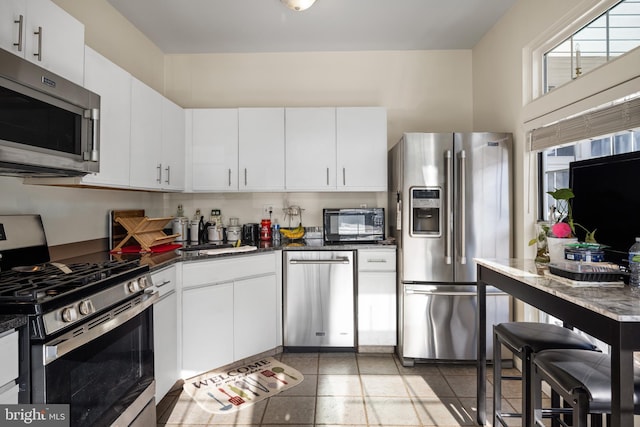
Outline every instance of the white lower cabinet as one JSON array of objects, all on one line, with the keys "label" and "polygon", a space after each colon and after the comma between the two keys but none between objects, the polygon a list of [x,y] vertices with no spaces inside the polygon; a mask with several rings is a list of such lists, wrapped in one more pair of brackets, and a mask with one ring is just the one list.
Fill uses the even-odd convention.
[{"label": "white lower cabinet", "polygon": [[241,280],[234,282],[234,302],[233,306],[234,312],[234,359],[239,360],[272,349],[276,346],[276,330],[277,324],[275,315],[277,310],[276,291],[276,275],[263,276]]},{"label": "white lower cabinet", "polygon": [[156,402],[160,401],[172,387],[178,379],[178,332],[177,319],[178,311],[176,285],[176,267],[172,266],[152,274],[152,281],[157,288],[161,298],[153,305],[154,315],[153,331],[154,335],[154,372],[156,383]]},{"label": "white lower cabinet", "polygon": [[277,296],[278,288],[275,252],[263,254],[249,255],[188,263],[183,264],[182,317],[182,356],[181,377],[187,378],[247,357],[273,349],[277,346],[278,313],[277,306]]},{"label": "white lower cabinet", "polygon": [[232,362],[234,358],[233,347],[233,282],[228,282],[187,289],[183,289],[182,300],[182,376],[186,378]]},{"label": "white lower cabinet", "polygon": [[358,346],[395,346],[397,341],[396,292],[396,249],[358,249]]},{"label": "white lower cabinet", "polygon": [[12,330],[0,335],[0,404],[18,404],[18,386],[15,382],[19,375],[19,354],[18,331]]}]

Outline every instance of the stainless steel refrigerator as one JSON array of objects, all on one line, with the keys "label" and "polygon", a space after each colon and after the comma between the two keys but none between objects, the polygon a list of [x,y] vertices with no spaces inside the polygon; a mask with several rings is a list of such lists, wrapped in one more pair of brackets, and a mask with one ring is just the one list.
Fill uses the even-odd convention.
[{"label": "stainless steel refrigerator", "polygon": [[[405,133],[402,138],[389,152],[389,234],[397,239],[398,251],[398,353],[407,367],[417,360],[475,360],[477,353],[476,308],[476,266],[473,258],[509,258],[512,250],[511,238],[511,178],[512,136],[504,133]],[[492,337],[491,324],[510,320],[509,296],[491,287],[487,291],[487,313],[488,337]],[[492,343],[488,341],[487,356],[492,358]]]}]

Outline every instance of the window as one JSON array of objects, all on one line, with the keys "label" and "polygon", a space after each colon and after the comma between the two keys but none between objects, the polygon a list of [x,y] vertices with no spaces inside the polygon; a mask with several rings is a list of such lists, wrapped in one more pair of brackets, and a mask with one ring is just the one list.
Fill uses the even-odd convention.
[{"label": "window", "polygon": [[640,0],[622,0],[591,22],[548,51],[543,54],[543,91],[546,93],[563,84],[601,65],[614,58],[632,50],[640,45]]},{"label": "window", "polygon": [[569,164],[573,161],[581,160],[635,151],[640,151],[640,128],[635,130],[616,133],[605,137],[584,140],[543,151],[540,158],[542,163],[541,168],[543,176],[541,183],[541,204],[539,212],[540,219],[548,221],[549,210],[553,205],[554,199],[545,193],[556,189],[569,187]]}]

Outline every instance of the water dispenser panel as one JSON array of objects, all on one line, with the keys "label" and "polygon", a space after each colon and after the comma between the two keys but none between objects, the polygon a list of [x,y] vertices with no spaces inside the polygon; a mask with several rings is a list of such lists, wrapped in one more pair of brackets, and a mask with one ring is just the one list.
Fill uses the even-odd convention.
[{"label": "water dispenser panel", "polygon": [[442,192],[439,187],[422,187],[411,189],[411,236],[434,237],[440,237],[442,233],[441,230],[441,212],[442,202],[441,198]]}]

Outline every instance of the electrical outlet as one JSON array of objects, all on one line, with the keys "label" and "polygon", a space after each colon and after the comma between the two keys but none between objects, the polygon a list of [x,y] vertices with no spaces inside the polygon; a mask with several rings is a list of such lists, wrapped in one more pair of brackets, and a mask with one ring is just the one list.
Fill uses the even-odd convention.
[{"label": "electrical outlet", "polygon": [[361,203],[360,206],[360,208],[367,208],[367,204],[365,203]]},{"label": "electrical outlet", "polygon": [[273,213],[273,204],[264,204],[263,206],[262,215],[262,219],[269,219]]}]

